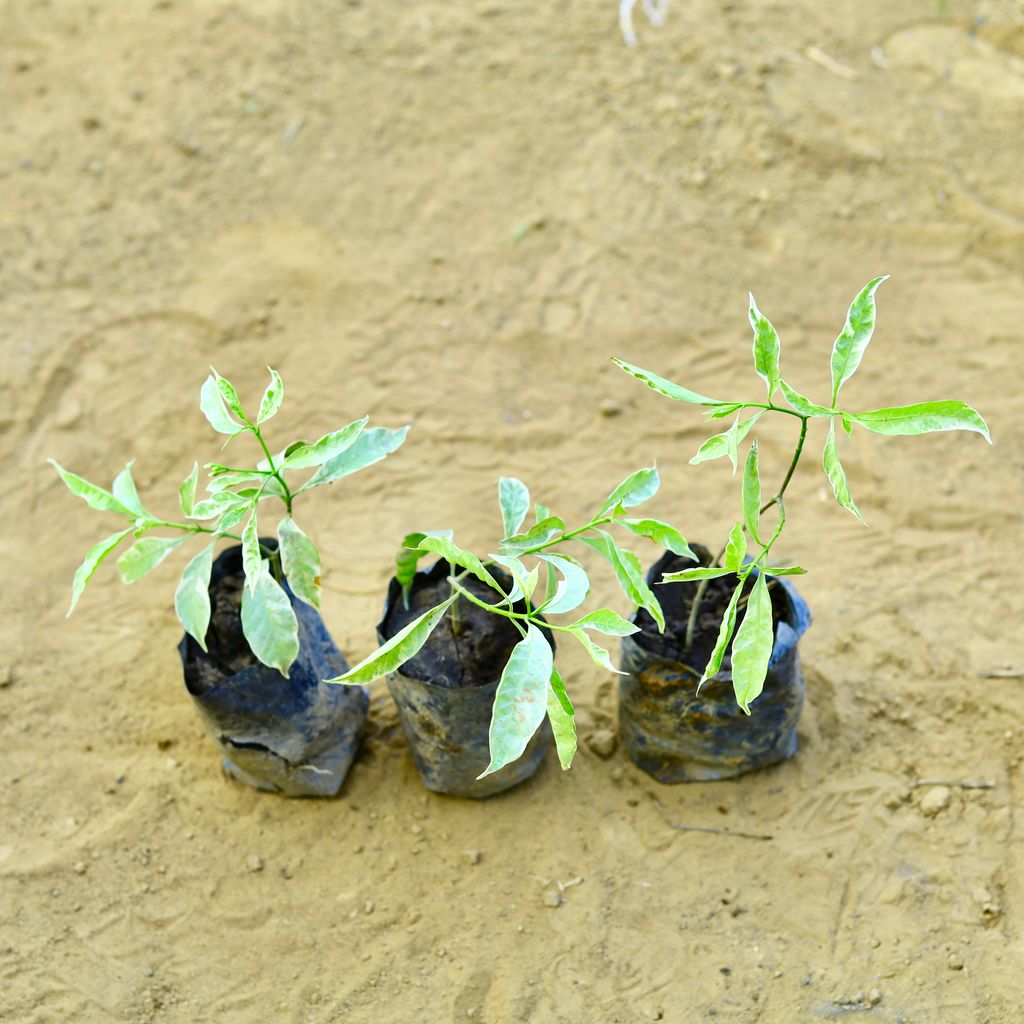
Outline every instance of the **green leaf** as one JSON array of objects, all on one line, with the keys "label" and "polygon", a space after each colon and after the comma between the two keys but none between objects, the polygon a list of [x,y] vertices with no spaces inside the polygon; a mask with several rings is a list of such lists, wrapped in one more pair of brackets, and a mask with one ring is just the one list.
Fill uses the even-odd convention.
[{"label": "green leaf", "polygon": [[766,575],[775,577],[780,576],[784,576],[801,575],[806,574],[807,570],[798,566],[789,566],[787,567],[766,567],[761,571]]},{"label": "green leaf", "polygon": [[665,574],[659,582],[661,584],[692,582],[708,579],[718,578],[729,575],[735,575],[735,570],[728,568],[706,567],[698,567]]},{"label": "green leaf", "polygon": [[186,536],[175,538],[143,537],[121,555],[118,561],[118,567],[124,584],[132,584],[146,575],[160,564],[166,557],[186,540]]},{"label": "green leaf", "polygon": [[176,613],[185,631],[195,639],[204,652],[207,651],[206,638],[211,615],[211,604],[209,594],[209,587],[215,543],[210,543],[189,562],[182,575],[176,590],[174,601]]},{"label": "green leaf", "polygon": [[549,508],[545,505],[539,502],[534,504],[534,512],[535,522],[538,523],[546,519],[551,518],[551,513]]},{"label": "green leaf", "polygon": [[82,498],[91,508],[101,511],[111,511],[133,519],[137,516],[112,494],[104,489],[65,469],[51,457],[50,461],[71,493]]},{"label": "green leaf", "polygon": [[83,591],[95,572],[106,558],[118,545],[122,540],[132,532],[131,527],[111,535],[95,544],[88,552],[83,561],[74,574],[70,606],[67,613],[68,618],[72,614]]},{"label": "green leaf", "polygon": [[737,523],[731,529],[724,558],[724,562],[727,569],[737,573],[741,569],[747,549],[746,537],[741,525]]},{"label": "green leaf", "polygon": [[719,672],[723,659],[733,635],[736,620],[738,603],[744,587],[744,580],[740,580],[734,591],[721,621],[716,644],[702,675],[697,688],[698,693],[705,683]]},{"label": "green leaf", "polygon": [[488,557],[508,570],[513,577],[514,585],[507,595],[507,599],[512,602],[523,600],[529,603],[534,593],[539,577],[539,567],[535,567],[533,571],[528,572],[526,568],[520,560],[513,556],[504,556],[497,554],[493,554]]},{"label": "green leaf", "polygon": [[319,553],[315,545],[289,515],[281,520],[277,527],[279,547],[283,572],[293,593],[301,600],[315,608],[320,609],[320,579],[321,569]]},{"label": "green leaf", "polygon": [[605,669],[616,674],[627,674],[615,668],[608,651],[596,643],[584,631],[570,627],[570,632],[581,644],[596,664]]},{"label": "green leaf", "polygon": [[549,688],[547,694],[547,714],[551,727],[561,768],[564,772],[570,769],[577,747],[577,738],[574,719],[574,710],[566,692],[564,683],[558,671],[557,666],[553,665]]},{"label": "green leaf", "polygon": [[419,541],[418,545],[421,550],[436,553],[450,563],[467,570],[477,578],[500,593],[502,592],[496,581],[476,555],[460,547],[448,536],[442,534],[426,535]]},{"label": "green leaf", "polygon": [[228,509],[220,519],[216,527],[217,533],[222,535],[230,531],[240,523],[249,513],[251,505],[246,504]]},{"label": "green leaf", "polygon": [[758,460],[758,443],[756,437],[752,442],[746,458],[742,483],[742,504],[745,524],[751,537],[756,543],[760,544],[758,529],[760,516],[761,494]]},{"label": "green leaf", "polygon": [[[689,461],[693,465],[717,459],[730,454],[730,432],[726,431],[708,438]],[[744,439],[759,419],[762,413],[757,414],[738,423],[735,434],[737,445]],[[734,457],[736,452],[732,452]]]},{"label": "green leaf", "polygon": [[843,427],[845,431],[848,435],[852,435],[853,431],[853,424],[851,416],[847,412],[843,411],[840,414]]},{"label": "green leaf", "polygon": [[660,476],[654,466],[638,470],[632,473],[615,488],[601,506],[599,515],[612,510],[632,508],[649,500],[660,488]]},{"label": "green leaf", "polygon": [[967,430],[980,433],[991,444],[991,439],[986,422],[975,409],[963,402],[951,400],[920,403],[901,407],[885,408],[861,413],[849,414],[850,418],[875,433],[886,435],[907,435],[914,436],[937,431]]},{"label": "green leaf", "polygon": [[728,404],[692,391],[668,380],[656,374],[612,356],[612,361],[626,372],[640,381],[653,390],[671,399],[704,406],[716,406]]},{"label": "green leaf", "polygon": [[875,292],[882,282],[888,279],[888,275],[872,279],[854,299],[849,309],[845,326],[835,341],[831,357],[832,389],[832,407],[834,410],[840,388],[857,370],[873,334],[876,314]]},{"label": "green leaf", "polygon": [[645,580],[639,561],[632,553],[619,548],[610,534],[602,530],[598,530],[599,537],[579,537],[582,541],[600,553],[611,564],[621,588],[633,606],[644,608],[657,623],[660,631],[664,631],[665,624],[664,615],[659,602]]},{"label": "green leaf", "polygon": [[201,387],[200,400],[200,409],[216,432],[233,436],[246,428],[231,418],[225,405],[215,377],[210,375]]},{"label": "green leaf", "polygon": [[745,407],[743,403],[724,403],[722,405],[706,410],[704,414],[706,419],[723,419],[739,411]]},{"label": "green leaf", "polygon": [[587,614],[571,625],[573,629],[592,629],[610,636],[625,636],[640,632],[640,627],[627,620],[611,609],[602,608]]},{"label": "green leaf", "polygon": [[499,502],[503,523],[504,537],[511,537],[519,531],[530,507],[530,498],[529,491],[526,485],[518,479],[509,477],[500,477],[499,482]]},{"label": "green leaf", "polygon": [[748,318],[754,331],[753,352],[756,372],[766,382],[769,403],[780,384],[780,341],[777,331],[767,318],[760,312],[751,293],[749,297]]},{"label": "green leaf", "polygon": [[299,447],[285,457],[283,468],[290,469],[303,469],[322,465],[348,451],[364,431],[370,417],[366,416],[361,419],[351,422],[341,429],[325,435],[312,444]]},{"label": "green leaf", "polygon": [[241,602],[241,617],[243,633],[253,652],[260,662],[279,671],[287,678],[289,669],[299,652],[298,625],[294,610],[286,593],[269,572],[269,563],[263,562],[253,591],[243,586]]},{"label": "green leaf", "polygon": [[737,416],[725,434],[725,440],[726,454],[732,466],[734,476],[737,469],[738,457],[739,429],[739,420]]},{"label": "green leaf", "polygon": [[794,410],[802,415],[814,417],[830,417],[834,414],[832,410],[814,403],[791,387],[786,381],[780,379],[780,385],[787,402]]},{"label": "green leaf", "polygon": [[564,533],[565,527],[563,520],[555,516],[550,516],[538,522],[525,533],[504,539],[499,546],[499,552],[508,555],[522,555],[542,547]]},{"label": "green leaf", "polygon": [[193,469],[189,476],[183,481],[179,487],[179,503],[183,514],[187,517],[191,515],[194,509],[199,470],[198,463],[194,463]]},{"label": "green leaf", "polygon": [[144,507],[138,494],[131,470],[134,460],[126,465],[113,481],[112,490],[113,495],[117,501],[135,515],[141,517],[150,516]]},{"label": "green leaf", "polygon": [[211,367],[218,391],[228,410],[240,418],[243,422],[248,423],[248,418],[245,414],[236,390],[229,380],[220,376],[216,370]]},{"label": "green leaf", "polygon": [[252,505],[252,500],[230,491],[222,491],[195,503],[187,518],[194,520],[201,521],[217,518],[229,510],[241,507],[246,508]]},{"label": "green leaf", "polygon": [[834,419],[830,424],[828,433],[823,452],[823,466],[830,482],[836,499],[839,504],[850,511],[863,523],[864,519],[852,498],[848,486],[846,474],[840,462],[837,448]]},{"label": "green leaf", "polygon": [[759,573],[756,577],[747,604],[746,613],[736,633],[732,649],[732,676],[737,703],[746,714],[750,714],[749,703],[761,695],[774,643],[771,600],[764,575]]},{"label": "green leaf", "polygon": [[284,387],[283,382],[278,372],[270,367],[266,367],[271,376],[271,381],[263,394],[257,419],[257,425],[261,424],[275,415],[280,408],[284,397]]},{"label": "green leaf", "polygon": [[442,603],[429,610],[398,632],[366,659],[339,677],[327,680],[327,682],[351,685],[366,685],[378,678],[394,671],[411,658],[423,647],[432,632],[440,622],[457,595],[453,594]]},{"label": "green leaf", "polygon": [[382,428],[366,428],[348,449],[323,464],[317,471],[298,491],[305,491],[316,486],[329,483],[363,469],[381,460],[399,448],[405,440],[409,426],[396,429]]},{"label": "green leaf", "polygon": [[666,548],[676,554],[697,560],[697,556],[690,548],[682,534],[672,526],[659,520],[647,518],[643,519],[633,519],[621,518],[616,521],[638,536],[649,538],[659,545]]},{"label": "green leaf", "polygon": [[207,491],[214,494],[244,485],[258,489],[265,488],[265,494],[283,493],[277,480],[269,477],[264,472],[244,470],[240,471],[229,471],[216,475],[207,485]]},{"label": "green leaf", "polygon": [[515,646],[504,669],[495,696],[489,732],[490,763],[478,778],[484,778],[518,759],[544,719],[547,709],[547,695],[554,666],[551,646],[539,628],[528,622],[526,636]]},{"label": "green leaf", "polygon": [[256,509],[253,508],[241,536],[242,557],[246,583],[249,593],[254,594],[260,577],[265,570],[264,563],[258,536],[257,516]]},{"label": "green leaf", "polygon": [[576,608],[585,600],[590,588],[590,583],[586,571],[573,559],[568,556],[557,554],[541,554],[537,556],[560,574],[554,595],[542,605],[541,610],[548,614],[561,614]]},{"label": "green leaf", "polygon": [[396,556],[396,570],[395,577],[402,589],[403,597],[403,606],[408,609],[408,595],[416,574],[419,561],[427,552],[420,548],[420,543],[426,536],[442,536],[450,539],[453,535],[453,531],[449,530],[441,531],[415,532],[406,535],[402,542],[402,546]]}]

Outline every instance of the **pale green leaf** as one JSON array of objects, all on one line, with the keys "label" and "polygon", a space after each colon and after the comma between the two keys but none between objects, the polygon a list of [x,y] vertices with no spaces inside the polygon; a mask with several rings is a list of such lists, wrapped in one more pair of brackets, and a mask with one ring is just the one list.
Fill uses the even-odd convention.
[{"label": "pale green leaf", "polygon": [[139,540],[119,557],[118,566],[124,584],[132,584],[157,567],[166,557],[186,540],[186,536],[174,538],[145,537]]},{"label": "pale green leaf", "polygon": [[817,417],[830,417],[834,414],[832,410],[812,402],[794,389],[784,380],[780,380],[780,385],[784,396],[789,405],[797,412],[804,416]]},{"label": "pale green leaf", "polygon": [[737,470],[738,460],[739,426],[739,418],[737,416],[725,434],[725,442],[726,454],[732,466],[734,476]]},{"label": "pale green leaf", "polygon": [[660,486],[660,478],[656,467],[647,467],[633,472],[615,488],[601,506],[600,515],[611,510],[628,509],[646,502],[657,492]]},{"label": "pale green leaf", "polygon": [[284,387],[283,382],[278,372],[271,367],[266,367],[272,378],[262,397],[256,424],[261,424],[275,415],[280,408],[284,397]]},{"label": "pale green leaf", "polygon": [[179,502],[182,512],[186,517],[191,515],[194,510],[199,471],[198,463],[195,463],[192,471],[179,486]]},{"label": "pale green leaf", "polygon": [[724,562],[727,569],[736,572],[740,570],[747,550],[746,536],[741,525],[737,523],[731,529],[725,553]]},{"label": "pale green leaf", "polygon": [[664,574],[658,583],[663,584],[693,582],[702,580],[718,578],[729,575],[735,575],[735,570],[730,568],[704,567],[697,567]]},{"label": "pale green leaf", "polygon": [[589,613],[571,625],[575,629],[592,629],[610,636],[625,636],[640,632],[640,627],[627,620],[611,609],[603,608]]},{"label": "pale green leaf", "polygon": [[831,358],[832,388],[832,407],[834,410],[840,388],[857,370],[872,336],[875,325],[876,311],[875,292],[882,282],[888,279],[887,275],[872,279],[854,299],[849,309],[845,325],[834,344]]},{"label": "pale green leaf", "polygon": [[640,381],[653,390],[671,399],[704,406],[715,406],[727,404],[692,391],[668,380],[656,374],[614,357],[612,361],[626,372]]},{"label": "pale green leaf", "polygon": [[733,402],[731,403],[725,403],[705,410],[704,415],[706,419],[723,419],[741,410],[745,407],[743,403]]},{"label": "pale green leaf", "polygon": [[761,570],[765,575],[772,576],[784,576],[801,575],[806,574],[807,570],[798,566],[789,566],[785,567],[768,567]]},{"label": "pale green leaf", "polygon": [[201,410],[214,430],[220,433],[233,436],[245,429],[243,425],[234,420],[230,415],[225,405],[215,377],[210,375],[201,387],[200,400],[200,406]]},{"label": "pale green leaf", "polygon": [[406,535],[402,542],[402,546],[396,556],[396,568],[395,577],[402,589],[404,607],[408,609],[408,595],[416,574],[419,561],[427,552],[419,547],[420,543],[426,536],[442,536],[450,539],[453,535],[453,531],[449,530],[441,531],[416,532]]},{"label": "pale green leaf", "polygon": [[363,469],[381,460],[399,448],[405,440],[409,427],[396,428],[371,428],[363,430],[351,447],[323,464],[317,471],[299,490],[304,491],[316,486],[329,483]]},{"label": "pale green leaf", "polygon": [[568,556],[557,554],[540,554],[539,557],[559,573],[559,578],[554,595],[543,605],[541,610],[548,614],[561,614],[577,608],[585,599],[591,587],[586,571],[573,559]]},{"label": "pale green leaf", "polygon": [[546,519],[551,518],[551,513],[549,508],[544,504],[537,502],[534,506],[534,511],[535,523],[539,523]]},{"label": "pale green leaf", "polygon": [[574,710],[566,692],[564,683],[558,671],[557,666],[553,665],[549,688],[547,694],[547,715],[552,731],[561,768],[564,772],[570,768],[577,748],[577,738],[574,717]]},{"label": "pale green leaf", "polygon": [[523,482],[515,478],[507,477],[500,477],[499,482],[499,502],[503,523],[503,536],[507,538],[515,535],[521,528],[530,507],[530,497],[528,488]]},{"label": "pale green leaf", "polygon": [[286,593],[270,573],[268,563],[262,562],[262,571],[257,575],[255,590],[251,592],[247,586],[242,588],[241,617],[243,633],[253,653],[261,663],[276,669],[286,677],[299,652],[298,624],[294,610]]},{"label": "pale green leaf", "polygon": [[565,527],[563,520],[555,516],[550,516],[538,522],[525,533],[502,540],[498,548],[501,554],[522,555],[543,547],[551,541],[559,537],[564,533]]},{"label": "pale green leaf", "polygon": [[295,470],[320,466],[348,451],[362,434],[370,418],[366,416],[348,424],[343,428],[325,435],[312,444],[297,447],[284,457],[283,468]]},{"label": "pale green leaf", "polygon": [[418,545],[421,550],[436,553],[450,563],[467,570],[477,578],[501,594],[501,590],[494,578],[476,555],[460,547],[448,536],[442,534],[426,535],[420,540]]},{"label": "pale green leaf", "polygon": [[74,574],[70,606],[67,613],[68,618],[72,614],[83,591],[97,569],[111,552],[115,550],[119,543],[133,531],[131,527],[111,535],[95,544],[88,552],[83,561]]},{"label": "pale green leaf", "polygon": [[670,525],[659,520],[647,518],[643,519],[635,519],[619,518],[617,522],[638,536],[649,538],[659,545],[666,548],[675,554],[697,560],[697,556],[693,552],[680,532]]},{"label": "pale green leaf", "polygon": [[756,543],[760,544],[758,527],[760,518],[761,490],[758,457],[758,443],[756,437],[753,441],[746,457],[742,482],[742,504],[745,524],[751,537]]},{"label": "pale green leaf", "polygon": [[218,391],[228,410],[238,416],[243,422],[248,423],[248,418],[245,414],[237,392],[231,382],[220,376],[216,370],[211,367]]},{"label": "pale green leaf", "polygon": [[839,504],[850,511],[860,520],[865,521],[850,494],[846,474],[839,459],[835,433],[834,419],[830,424],[828,433],[823,452],[823,467],[830,482],[836,499]]},{"label": "pale green leaf", "polygon": [[210,543],[189,562],[182,575],[176,590],[174,601],[176,613],[186,632],[193,637],[203,650],[207,651],[206,637],[211,615],[211,603],[209,593],[209,588],[213,559],[214,543]]},{"label": "pale green leaf", "polygon": [[478,778],[482,778],[499,770],[520,757],[547,713],[547,695],[554,665],[551,646],[539,628],[529,622],[526,636],[515,646],[504,669],[495,696],[489,732],[490,763]]},{"label": "pale green leaf", "polygon": [[766,383],[769,403],[780,384],[780,341],[777,331],[768,319],[759,310],[751,292],[749,296],[748,318],[754,332],[753,353],[756,371]]},{"label": "pale green leaf", "polygon": [[750,714],[749,705],[762,691],[774,642],[771,599],[764,574],[757,574],[747,604],[746,613],[736,632],[732,648],[732,676],[737,703],[745,713]]},{"label": "pale green leaf", "polygon": [[320,609],[320,579],[321,569],[319,553],[315,545],[289,515],[280,521],[277,528],[282,569],[290,588],[296,597],[315,608]]},{"label": "pale green leaf", "polygon": [[144,507],[138,494],[131,470],[133,462],[129,462],[113,481],[112,490],[113,495],[117,501],[135,515],[141,517],[150,516]]},{"label": "pale green leaf", "polygon": [[258,536],[257,513],[254,507],[241,534],[242,559],[247,589],[254,594],[260,578],[265,571],[264,562]]},{"label": "pale green leaf", "polygon": [[282,494],[279,483],[276,479],[270,478],[264,472],[253,470],[243,470],[220,473],[211,479],[206,488],[209,493],[216,494],[240,486],[244,486],[258,490],[264,488],[265,492]]},{"label": "pale green leaf", "polygon": [[137,516],[111,493],[75,474],[66,470],[52,458],[47,461],[54,466],[60,477],[72,494],[81,497],[91,508],[101,511],[110,511],[133,519]]},{"label": "pale green leaf", "polygon": [[593,641],[583,630],[570,627],[570,632],[581,644],[596,664],[605,669],[616,674],[627,674],[617,669],[612,662],[608,651]]},{"label": "pale green leaf", "polygon": [[850,414],[841,410],[840,415],[843,427],[845,431],[848,435],[852,435],[853,431],[853,422]]},{"label": "pale green leaf", "polygon": [[217,518],[221,516],[230,509],[246,508],[252,505],[252,500],[230,491],[216,493],[210,497],[196,502],[187,517],[193,520],[202,521]]},{"label": "pale green leaf", "polygon": [[216,527],[217,533],[223,535],[230,531],[245,519],[249,513],[250,505],[246,504],[227,509],[221,517]]},{"label": "pale green leaf", "polygon": [[[697,452],[689,461],[693,465],[717,459],[730,454],[730,432],[726,431],[708,438],[700,447]],[[744,439],[759,419],[762,413],[757,414],[738,423],[735,434],[737,445]]]},{"label": "pale green leaf", "polygon": [[351,685],[366,685],[378,678],[394,671],[411,658],[423,647],[432,632],[440,622],[457,595],[453,594],[442,603],[429,610],[398,632],[366,659],[342,675],[327,682]]},{"label": "pale green leaf", "polygon": [[612,566],[620,586],[628,600],[636,607],[643,607],[656,622],[660,631],[664,631],[665,624],[664,615],[659,602],[645,580],[638,559],[630,552],[620,549],[610,534],[602,530],[598,530],[599,537],[579,537],[582,541],[600,553]]},{"label": "pale green leaf", "polygon": [[523,600],[529,603],[532,598],[539,579],[539,567],[535,567],[532,571],[528,571],[521,561],[514,556],[505,556],[498,554],[492,554],[488,556],[496,563],[507,569],[513,578],[513,586],[507,595],[507,601],[512,603]]},{"label": "pale green leaf", "polygon": [[986,422],[975,409],[963,402],[951,400],[920,403],[901,407],[886,408],[860,413],[849,414],[851,419],[873,432],[884,435],[906,435],[913,436],[940,431],[964,430],[978,432],[991,444],[991,439]]},{"label": "pale green leaf", "polygon": [[733,635],[737,614],[738,603],[743,591],[744,581],[741,580],[734,590],[720,624],[719,631],[715,646],[696,689],[698,693],[705,683],[719,672],[723,659]]}]

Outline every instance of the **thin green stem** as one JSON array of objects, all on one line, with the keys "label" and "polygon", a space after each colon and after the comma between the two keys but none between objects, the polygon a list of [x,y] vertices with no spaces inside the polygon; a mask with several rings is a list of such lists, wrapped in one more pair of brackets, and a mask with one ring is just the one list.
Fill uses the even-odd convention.
[{"label": "thin green stem", "polygon": [[[449,577],[449,583],[453,590],[474,604],[491,613],[513,620],[525,621],[536,625],[540,625],[533,617],[533,612],[523,613],[503,610],[500,606],[489,604],[459,585],[456,578]],[[543,628],[563,632],[572,632],[571,628],[544,622]]]},{"label": "thin green stem", "polygon": [[254,424],[250,424],[250,428],[258,441],[268,461],[270,475],[279,481],[284,491],[283,499],[286,506],[287,514],[291,516],[293,495],[282,473],[277,469],[272,455],[258,427]]}]

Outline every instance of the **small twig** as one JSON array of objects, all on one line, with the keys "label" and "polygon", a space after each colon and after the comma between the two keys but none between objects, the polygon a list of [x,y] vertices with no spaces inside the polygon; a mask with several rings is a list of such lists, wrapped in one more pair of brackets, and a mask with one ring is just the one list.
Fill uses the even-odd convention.
[{"label": "small twig", "polygon": [[857,71],[840,63],[818,48],[813,46],[808,46],[803,53],[809,59],[833,74],[848,81],[856,81],[858,77]]},{"label": "small twig", "polygon": [[984,670],[978,673],[979,677],[984,678],[1024,678],[1024,668],[1002,668],[997,669]]},{"label": "small twig", "polygon": [[965,789],[991,789],[995,787],[995,782],[990,780],[919,780],[913,783],[914,787],[935,786],[944,786]]},{"label": "small twig", "polygon": [[670,828],[681,831],[691,831],[715,834],[761,841],[770,841],[774,839],[774,835],[752,833],[719,828],[673,823],[668,823]]}]

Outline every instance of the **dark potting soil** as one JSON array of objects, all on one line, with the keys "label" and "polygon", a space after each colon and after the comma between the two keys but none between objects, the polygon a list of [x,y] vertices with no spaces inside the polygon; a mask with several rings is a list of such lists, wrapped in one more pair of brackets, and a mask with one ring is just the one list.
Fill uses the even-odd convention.
[{"label": "dark potting soil", "polygon": [[[647,611],[640,609],[634,619],[642,632],[634,637],[644,649],[651,653],[703,671],[715,647],[721,622],[735,587],[735,577],[731,575],[710,580],[701,603],[693,645],[689,651],[684,648],[689,617],[698,583],[653,584],[653,589],[663,609],[666,621],[665,633],[659,633],[657,625]],[[698,563],[684,556],[677,556],[663,568],[665,574],[695,567]],[[769,581],[769,588],[773,593],[773,628],[777,626],[781,615],[780,603],[774,596],[775,587]],[[702,547],[694,546],[701,558],[700,565],[709,565],[712,557]],[[745,615],[745,603],[743,597],[737,613],[737,630]],[[723,671],[731,667],[731,646],[722,663]],[[754,583],[751,579],[745,589],[745,597]]]},{"label": "dark potting soil", "polygon": [[[401,670],[404,675],[448,688],[456,688],[487,684],[500,676],[514,647],[522,637],[509,619],[488,612],[461,597],[457,603],[461,622],[459,635],[453,635],[451,611],[447,613],[418,654],[404,664]],[[416,618],[448,598],[451,590],[444,574],[417,574],[409,596],[409,608],[404,608],[400,596],[392,605],[381,627],[385,639],[389,639]],[[500,595],[475,577],[467,576],[460,582],[463,587],[487,603],[495,603]],[[511,583],[499,571],[489,568],[503,586]],[[525,605],[521,601],[513,607],[519,612],[526,611]]]}]

